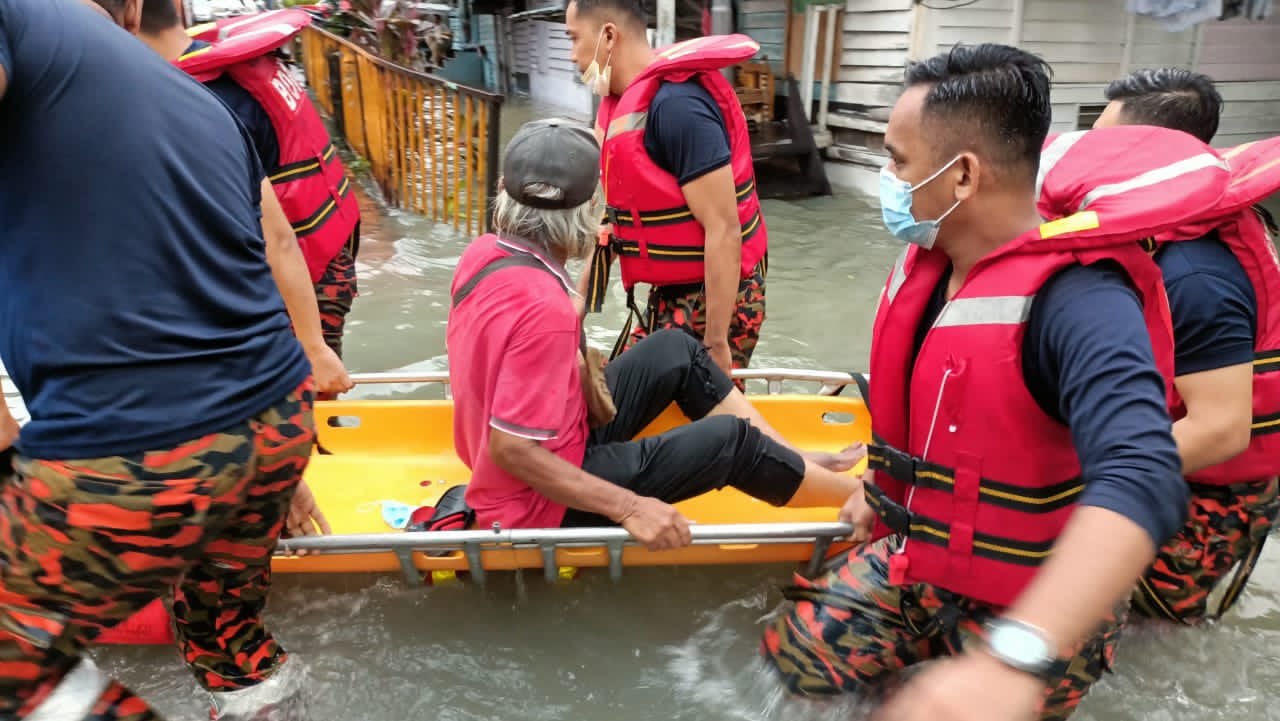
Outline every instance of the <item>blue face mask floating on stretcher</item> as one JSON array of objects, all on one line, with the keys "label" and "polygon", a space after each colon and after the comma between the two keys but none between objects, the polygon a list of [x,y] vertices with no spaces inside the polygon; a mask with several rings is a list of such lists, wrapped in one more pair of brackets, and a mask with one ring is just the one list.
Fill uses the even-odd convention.
[{"label": "blue face mask floating on stretcher", "polygon": [[384,521],[388,526],[397,530],[402,530],[407,526],[414,509],[410,506],[404,503],[396,501],[381,501],[381,514]]}]

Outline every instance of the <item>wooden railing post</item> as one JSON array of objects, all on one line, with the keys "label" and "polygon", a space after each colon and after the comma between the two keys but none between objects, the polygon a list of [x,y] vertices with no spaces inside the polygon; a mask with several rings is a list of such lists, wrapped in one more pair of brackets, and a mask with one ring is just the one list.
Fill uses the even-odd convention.
[{"label": "wooden railing post", "polygon": [[490,210],[499,178],[501,95],[461,85],[391,63],[342,38],[314,26],[303,31],[303,67],[320,104],[331,114],[340,135],[349,147],[368,162],[371,174],[389,205],[425,215],[432,220],[448,222],[458,231],[470,233],[491,229]]}]

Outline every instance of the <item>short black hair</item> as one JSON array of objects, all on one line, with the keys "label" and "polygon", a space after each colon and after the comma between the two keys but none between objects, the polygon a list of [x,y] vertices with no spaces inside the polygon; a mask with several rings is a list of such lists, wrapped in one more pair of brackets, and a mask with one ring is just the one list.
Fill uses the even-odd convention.
[{"label": "short black hair", "polygon": [[943,144],[945,153],[960,152],[967,143],[978,142],[995,162],[1023,170],[1023,179],[1033,180],[1036,176],[1041,151],[1051,123],[1050,89],[1052,69],[1042,58],[1021,49],[999,44],[986,43],[972,46],[957,45],[947,52],[908,65],[905,75],[906,87],[931,84],[924,101],[925,122],[938,130],[934,135]]},{"label": "short black hair", "polygon": [[[143,0],[140,29],[144,34],[156,34],[172,28],[176,26],[181,27],[182,23],[174,0]],[[124,8],[124,0],[93,0],[115,18]]]},{"label": "short black hair", "polygon": [[141,21],[141,29],[144,34],[155,34],[182,25],[175,2],[171,0],[144,0]]},{"label": "short black hair", "polygon": [[578,14],[589,14],[602,11],[619,14],[626,21],[634,26],[647,27],[649,15],[643,0],[572,0],[576,5]]},{"label": "short black hair", "polygon": [[1211,142],[1218,129],[1222,103],[1222,99],[1213,82],[1208,76],[1181,68],[1172,67],[1139,70],[1109,84],[1105,92],[1107,100],[1122,102],[1121,115],[1136,124],[1150,125],[1179,130],[1193,135],[1206,143]]}]

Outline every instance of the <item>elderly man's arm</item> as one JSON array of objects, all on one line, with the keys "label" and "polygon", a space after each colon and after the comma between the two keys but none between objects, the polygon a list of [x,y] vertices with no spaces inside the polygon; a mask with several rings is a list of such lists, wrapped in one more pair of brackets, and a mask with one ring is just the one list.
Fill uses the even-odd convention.
[{"label": "elderly man's arm", "polygon": [[673,506],[651,497],[642,496],[593,475],[570,463],[543,447],[536,441],[493,428],[490,435],[489,455],[499,467],[528,484],[532,488],[553,501],[569,507],[603,516],[620,525],[651,550],[662,550],[687,546],[691,541],[688,522]]},{"label": "elderly man's arm", "polygon": [[[565,409],[581,408],[579,333],[576,317],[567,307],[548,307],[531,299],[503,349],[490,408],[488,454],[497,466],[556,503],[603,516],[621,525],[652,549],[674,548],[689,543],[688,523],[672,506],[652,498],[647,498],[589,473],[553,452],[547,445],[585,431],[585,420]],[[514,292],[529,291],[523,285]]]}]

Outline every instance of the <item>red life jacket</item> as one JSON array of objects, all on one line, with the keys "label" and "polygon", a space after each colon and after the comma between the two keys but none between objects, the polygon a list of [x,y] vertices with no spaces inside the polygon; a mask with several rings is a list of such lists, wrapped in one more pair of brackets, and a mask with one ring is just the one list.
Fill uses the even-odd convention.
[{"label": "red life jacket", "polygon": [[351,188],[351,182],[319,114],[302,87],[283,64],[270,54],[310,23],[311,14],[294,8],[232,18],[195,29],[194,38],[214,44],[184,55],[176,61],[177,66],[204,83],[226,74],[253,96],[267,113],[278,141],[280,153],[278,168],[268,170],[271,182],[298,239],[313,283],[318,282],[330,262],[351,238],[359,219],[359,204]]},{"label": "red life jacket", "polygon": [[[985,603],[1006,607],[1019,595],[1050,551],[1085,487],[1069,428],[1045,413],[1028,390],[1022,377],[1022,343],[1033,300],[1045,282],[1070,265],[1112,261],[1124,269],[1141,300],[1157,363],[1169,384],[1172,371],[1172,332],[1160,270],[1135,241],[1181,222],[1192,208],[1214,203],[1227,183],[1227,171],[1213,151],[1189,135],[1161,129],[1133,126],[1091,131],[1040,171],[1044,189],[1041,214],[1052,219],[979,260],[930,328],[917,357],[912,358],[915,337],[931,297],[951,262],[942,251],[908,247],[893,269],[881,297],[872,337],[870,392],[874,440],[868,454],[876,483],[867,485],[867,501],[881,515],[874,537],[896,533],[905,537],[901,550],[890,558],[890,582],[897,584],[926,582]],[[1156,184],[1125,183],[1167,165],[1181,171]]]},{"label": "red life jacket", "polygon": [[[1252,441],[1245,451],[1228,461],[1189,475],[1189,481],[1210,485],[1226,485],[1269,478],[1280,474],[1280,260],[1260,211],[1254,205],[1280,190],[1280,141],[1280,137],[1239,146],[1222,152],[1231,169],[1232,182],[1220,203],[1194,220],[1156,238],[1157,243],[1200,238],[1214,230],[1245,270],[1256,296],[1257,315],[1254,364]],[[1186,415],[1185,405],[1175,392],[1170,406],[1175,420]]]},{"label": "red life jacket", "polygon": [[612,96],[602,99],[597,122],[606,134],[601,154],[602,179],[613,233],[612,243],[619,259],[624,287],[630,290],[638,281],[656,286],[701,282],[704,278],[704,232],[687,205],[676,178],[655,164],[644,148],[644,132],[649,105],[662,82],[682,82],[695,77],[715,100],[725,121],[730,143],[732,170],[738,198],[737,212],[742,231],[741,276],[748,277],[767,252],[767,233],[756,191],[747,121],[732,85],[718,71],[749,59],[760,49],[757,43],[744,35],[703,36],[678,43],[658,51],[657,59],[634,79],[620,97]]}]

